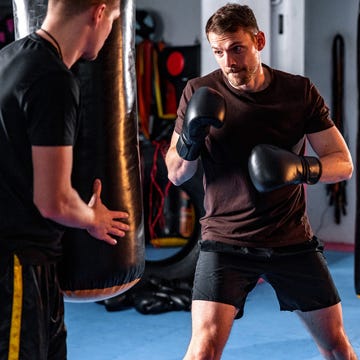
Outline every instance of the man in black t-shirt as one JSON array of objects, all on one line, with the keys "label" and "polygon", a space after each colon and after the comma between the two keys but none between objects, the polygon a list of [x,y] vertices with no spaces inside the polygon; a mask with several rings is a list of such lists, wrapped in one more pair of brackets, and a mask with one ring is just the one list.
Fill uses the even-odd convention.
[{"label": "man in black t-shirt", "polygon": [[[189,80],[184,90],[178,109],[176,124],[166,159],[169,179],[178,186],[195,175],[200,158],[204,170],[205,214],[200,220],[202,227],[199,256],[194,279],[192,307],[192,337],[184,359],[220,359],[234,320],[242,316],[246,298],[261,277],[270,283],[277,295],[281,310],[295,311],[306,325],[325,359],[358,359],[344,331],[340,299],[324,259],[322,246],[313,234],[306,212],[304,184],[329,183],[349,179],[353,170],[352,160],[345,142],[329,115],[329,111],[318,91],[309,79],[272,69],[261,63],[260,54],[265,45],[265,35],[258,27],[254,14],[249,7],[236,4],[227,4],[212,15],[206,24],[206,34],[220,69],[202,77]],[[310,143],[318,157],[305,156],[306,140]]]},{"label": "man in black t-shirt", "polygon": [[65,226],[86,229],[92,236],[111,245],[117,244],[114,236],[123,237],[130,226],[124,221],[129,215],[121,211],[110,211],[101,201],[101,181],[95,179],[92,198],[88,204],[84,203],[71,184],[71,177],[73,158],[73,147],[76,141],[79,113],[79,86],[69,69],[80,58],[94,60],[111,30],[113,22],[120,14],[120,4],[118,0],[89,0],[85,1],[61,0],[49,0],[47,14],[41,28],[32,34],[10,44],[0,52],[0,170],[0,359],[66,359],[66,330],[64,325],[63,300],[54,266],[61,256],[61,238]]}]

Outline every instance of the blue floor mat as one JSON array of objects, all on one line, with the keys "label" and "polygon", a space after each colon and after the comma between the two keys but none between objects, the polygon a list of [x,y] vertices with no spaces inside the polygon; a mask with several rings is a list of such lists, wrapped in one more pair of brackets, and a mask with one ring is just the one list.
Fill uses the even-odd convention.
[{"label": "blue floor mat", "polygon": [[[173,312],[156,315],[143,315],[132,309],[115,312],[107,312],[103,306],[95,303],[66,303],[65,309],[68,332],[68,360],[181,360],[185,352],[191,333],[191,322],[190,313],[185,311]],[[286,312],[280,312],[274,292],[268,284],[260,283],[250,295],[246,305],[244,317],[240,320],[235,321],[232,332],[223,354],[222,360],[318,360],[322,359],[314,343],[296,315]],[[347,333],[356,351],[360,354],[360,299],[355,295],[353,269],[354,255],[350,252],[326,251],[326,257],[332,274],[342,299],[344,322]]]}]

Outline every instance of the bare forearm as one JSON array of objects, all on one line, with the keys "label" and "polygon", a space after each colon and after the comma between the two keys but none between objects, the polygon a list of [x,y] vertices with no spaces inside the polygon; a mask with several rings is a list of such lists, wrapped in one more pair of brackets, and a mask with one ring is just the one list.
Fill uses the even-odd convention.
[{"label": "bare forearm", "polygon": [[50,201],[46,201],[41,195],[35,196],[39,192],[35,192],[34,200],[43,216],[66,226],[86,229],[93,237],[107,242],[113,246],[117,242],[112,236],[124,236],[126,231],[129,230],[129,225],[121,219],[128,219],[128,213],[121,211],[113,211],[108,209],[101,201],[101,192],[102,186],[100,180],[96,179],[93,185],[93,194],[89,203],[85,204],[80,198],[77,192],[73,188],[69,189],[65,192],[58,192],[52,197]]},{"label": "bare forearm", "polygon": [[100,180],[96,179],[93,184],[93,193],[90,202],[87,204],[82,200],[77,192],[71,185],[72,157],[72,147],[68,146],[56,147],[49,147],[33,146],[33,153],[34,181],[33,189],[34,193],[34,202],[40,212],[44,217],[66,226],[85,229],[94,237],[112,244],[116,244],[116,240],[111,236],[124,236],[129,227],[128,224],[124,223],[121,219],[127,219],[129,215],[125,212],[116,210],[110,210],[102,203],[101,196],[102,185]]},{"label": "bare forearm", "polygon": [[179,138],[179,136],[175,131],[172,136],[171,141],[168,152],[167,152],[165,160],[168,172],[168,178],[174,185],[178,186],[190,179],[196,172],[198,165],[198,160],[190,161],[185,160],[180,157],[176,149],[176,145]]},{"label": "bare forearm", "polygon": [[196,171],[198,166],[198,160],[192,161],[187,161],[182,159],[177,153],[176,148],[170,148],[166,156],[166,163],[168,171],[168,178],[174,185],[178,186],[185,182],[191,178],[192,178]]},{"label": "bare forearm", "polygon": [[353,166],[351,154],[344,139],[337,128],[335,126],[323,131],[307,135],[307,136],[313,149],[317,155],[322,165],[322,174],[319,180],[324,183],[333,183],[349,179],[352,175],[353,171]]},{"label": "bare forearm", "polygon": [[94,222],[94,211],[81,199],[76,191],[71,189],[65,194],[59,194],[51,199],[50,197],[45,201],[41,195],[37,196],[35,195],[34,201],[42,215],[46,218],[50,219],[65,226],[86,229]]},{"label": "bare forearm", "polygon": [[333,183],[341,181],[350,179],[352,175],[353,171],[353,164],[351,158],[342,156],[336,153],[321,157],[320,161],[322,165],[322,174],[320,178],[320,182],[327,183]]}]

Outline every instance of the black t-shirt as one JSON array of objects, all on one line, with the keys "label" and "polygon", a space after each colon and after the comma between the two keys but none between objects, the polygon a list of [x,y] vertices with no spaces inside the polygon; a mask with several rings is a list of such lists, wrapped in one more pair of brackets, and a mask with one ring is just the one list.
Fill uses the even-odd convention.
[{"label": "black t-shirt", "polygon": [[79,96],[79,87],[73,75],[60,59],[56,50],[51,44],[34,33],[7,46],[0,51],[0,150],[1,154],[0,159],[0,251],[18,253],[20,257],[24,254],[31,254],[27,262],[52,261],[61,256],[61,244],[60,239],[63,232],[63,227],[42,217],[33,202],[33,173],[31,151],[32,145],[43,146],[55,146],[74,145],[78,128]]},{"label": "black t-shirt", "polygon": [[306,78],[267,68],[273,76],[270,85],[262,91],[251,93],[246,93],[233,89],[219,69],[203,77],[190,80],[184,90],[179,107],[175,131],[180,134],[187,103],[195,90],[201,86],[208,86],[217,90],[224,95],[226,103],[226,113],[223,127],[219,129],[211,128],[201,155],[204,173],[205,200],[204,198],[205,216],[201,219],[202,229],[202,239],[207,240],[215,240],[231,244],[246,246],[271,247],[295,244],[310,239],[313,235],[306,212],[305,199],[305,190],[303,185],[292,185],[267,193],[260,193],[255,190],[249,177],[247,164],[250,152],[255,145],[262,143],[270,144],[302,154],[305,148],[305,135],[327,129],[334,125],[329,116],[329,111],[315,86]]}]

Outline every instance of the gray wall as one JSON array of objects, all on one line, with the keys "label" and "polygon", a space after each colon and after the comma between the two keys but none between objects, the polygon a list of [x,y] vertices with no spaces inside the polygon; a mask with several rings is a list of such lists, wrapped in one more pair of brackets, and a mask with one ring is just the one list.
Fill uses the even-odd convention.
[{"label": "gray wall", "polygon": [[136,8],[155,11],[161,18],[161,23],[159,24],[162,28],[162,39],[168,44],[173,46],[184,45],[192,45],[196,42],[200,41],[201,27],[201,20],[200,0],[136,0]]},{"label": "gray wall", "polygon": [[[330,107],[332,93],[331,86],[331,53],[333,37],[338,33],[344,37],[345,47],[345,97],[344,101],[345,113],[345,135],[353,157],[354,166],[356,162],[356,143],[358,115],[357,103],[358,99],[356,57],[356,46],[357,37],[356,33],[359,0],[346,0],[342,1],[332,0],[307,0],[306,9],[305,73],[314,81]],[[347,189],[348,201],[347,210],[348,214],[341,219],[340,226],[334,223],[333,207],[328,206],[328,200],[324,185],[320,184],[308,188],[308,210],[314,229],[318,231],[320,237],[329,241],[349,243],[354,243],[355,210],[356,206],[356,190],[355,186],[356,170],[351,180],[347,182]]]}]

